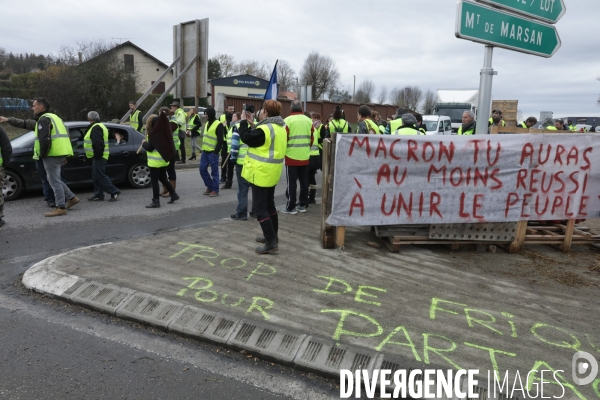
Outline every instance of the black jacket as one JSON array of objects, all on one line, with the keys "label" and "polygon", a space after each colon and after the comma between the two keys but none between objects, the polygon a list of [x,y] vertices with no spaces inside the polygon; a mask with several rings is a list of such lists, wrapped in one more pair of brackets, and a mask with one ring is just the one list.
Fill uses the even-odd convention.
[{"label": "black jacket", "polygon": [[12,147],[9,139],[6,133],[2,127],[0,125],[0,150],[2,157],[3,161],[0,165],[1,166],[8,164],[10,161],[12,153]]}]

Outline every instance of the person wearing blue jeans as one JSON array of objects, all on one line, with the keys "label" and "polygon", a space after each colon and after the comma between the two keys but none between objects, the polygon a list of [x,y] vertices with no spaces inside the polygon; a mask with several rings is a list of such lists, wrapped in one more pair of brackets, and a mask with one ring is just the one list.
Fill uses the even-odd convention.
[{"label": "person wearing blue jeans", "polygon": [[[205,110],[207,121],[203,129],[203,135],[202,152],[199,167],[199,171],[202,178],[207,189],[203,194],[211,197],[215,197],[219,195],[219,156],[221,149],[224,145],[224,126],[215,118],[216,112],[214,108],[210,107]],[[211,169],[210,174],[208,170],[209,165]]]},{"label": "person wearing blue jeans", "polygon": [[[219,153],[212,151],[202,151],[199,167],[199,171],[202,178],[207,189],[204,194],[213,197],[217,196],[219,192]],[[208,172],[209,165],[211,170],[209,174],[209,170]]]}]

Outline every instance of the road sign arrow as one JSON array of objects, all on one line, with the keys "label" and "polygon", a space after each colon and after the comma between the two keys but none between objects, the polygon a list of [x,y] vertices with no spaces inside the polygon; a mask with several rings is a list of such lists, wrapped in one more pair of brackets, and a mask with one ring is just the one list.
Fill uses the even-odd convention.
[{"label": "road sign arrow", "polygon": [[460,38],[539,56],[549,58],[560,48],[561,42],[555,27],[541,22],[533,21],[527,18],[502,10],[464,0],[458,3],[455,35]]},{"label": "road sign arrow", "polygon": [[557,22],[566,12],[566,8],[563,0],[481,0],[478,1],[501,7],[508,10],[530,17],[547,22],[552,24]]}]

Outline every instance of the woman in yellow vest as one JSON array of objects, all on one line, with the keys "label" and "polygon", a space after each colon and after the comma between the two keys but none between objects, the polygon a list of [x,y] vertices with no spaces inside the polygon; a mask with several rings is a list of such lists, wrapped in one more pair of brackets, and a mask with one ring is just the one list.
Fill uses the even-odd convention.
[{"label": "woman in yellow vest", "polygon": [[261,255],[278,251],[278,216],[274,201],[275,187],[280,179],[287,148],[287,134],[284,121],[281,117],[281,103],[274,100],[266,100],[259,116],[260,121],[252,130],[250,122],[252,118],[252,113],[244,112],[239,130],[241,140],[249,147],[243,165],[242,177],[248,181],[251,186],[253,203],[252,209],[256,216],[263,232],[263,236],[256,237],[256,241],[265,245],[254,250]]},{"label": "woman in yellow vest", "polygon": [[169,163],[164,160],[175,158],[176,152],[172,137],[172,133],[169,120],[166,113],[162,112],[158,117],[154,114],[149,117],[146,126],[147,139],[142,142],[142,146],[146,150],[152,185],[153,195],[152,202],[146,208],[160,208],[159,185],[159,180],[167,190],[171,198],[167,203],[171,204],[180,199],[178,195],[167,179],[167,167]]},{"label": "woman in yellow vest", "polygon": [[334,132],[341,133],[349,133],[349,126],[348,122],[344,118],[344,113],[340,106],[336,106],[333,113],[333,119],[329,122],[328,126],[330,134]]},{"label": "woman in yellow vest", "polygon": [[371,118],[372,113],[369,107],[365,105],[361,105],[357,111],[358,115],[357,134],[380,134],[379,128],[375,122]]}]

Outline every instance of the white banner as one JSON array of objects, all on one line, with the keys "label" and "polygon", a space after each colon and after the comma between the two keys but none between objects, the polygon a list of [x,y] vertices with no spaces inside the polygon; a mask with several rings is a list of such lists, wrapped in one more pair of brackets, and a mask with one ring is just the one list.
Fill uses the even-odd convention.
[{"label": "white banner", "polygon": [[327,220],[328,224],[336,226],[461,223],[506,222],[524,220],[558,220],[596,218],[600,216],[600,134],[529,134],[458,136],[405,136],[337,134],[332,212]]}]

